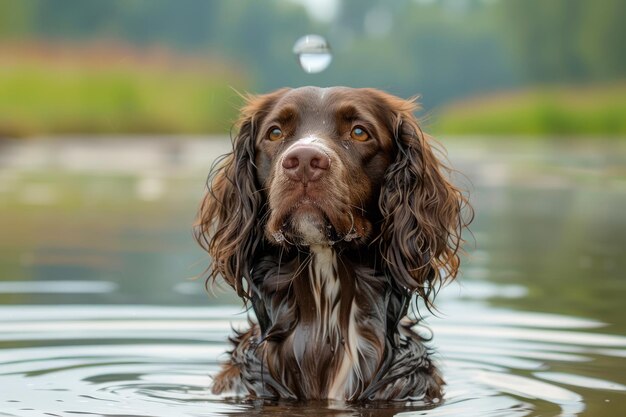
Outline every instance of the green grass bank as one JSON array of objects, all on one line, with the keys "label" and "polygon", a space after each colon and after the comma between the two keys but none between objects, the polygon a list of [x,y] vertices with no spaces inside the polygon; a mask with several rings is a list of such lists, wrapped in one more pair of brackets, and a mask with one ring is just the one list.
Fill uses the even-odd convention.
[{"label": "green grass bank", "polygon": [[28,136],[81,133],[96,134],[121,133],[222,133],[228,130],[236,116],[236,112],[241,100],[234,89],[245,89],[246,78],[221,61],[202,61],[186,57],[175,56],[163,51],[151,51],[142,54],[120,48],[64,49],[27,47],[0,50],[0,137],[24,137]]},{"label": "green grass bank", "polygon": [[495,94],[463,100],[434,112],[429,118],[430,130],[437,134],[456,135],[515,135],[538,136],[589,136],[626,137],[626,83],[609,85],[577,87],[545,87],[515,92]]},{"label": "green grass bank", "polygon": [[[231,128],[242,100],[236,91],[246,91],[251,84],[246,73],[240,70],[237,64],[218,58],[176,55],[167,50],[155,49],[140,50],[118,45],[53,45],[37,43],[27,44],[0,45],[0,137],[21,137],[72,134],[188,134],[225,133]],[[626,81],[618,84],[596,86],[540,87],[520,91],[499,93],[465,99],[430,112],[424,124],[425,130],[438,135],[586,136],[626,137]]]}]

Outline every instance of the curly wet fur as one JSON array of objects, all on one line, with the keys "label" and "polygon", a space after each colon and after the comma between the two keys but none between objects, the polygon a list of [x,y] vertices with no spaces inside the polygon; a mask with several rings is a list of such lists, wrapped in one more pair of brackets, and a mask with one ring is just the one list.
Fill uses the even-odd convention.
[{"label": "curly wet fur", "polygon": [[[414,294],[431,303],[437,284],[457,276],[462,229],[468,224],[461,214],[464,206],[472,216],[465,195],[446,178],[447,169],[434,154],[432,140],[422,133],[413,114],[416,104],[373,89],[320,89],[308,87],[248,98],[248,104],[242,109],[238,135],[233,140],[233,151],[222,159],[212,171],[195,230],[197,239],[213,258],[208,279],[220,276],[253,308],[257,322],[232,339],[234,346],[227,363],[215,378],[212,392],[235,391],[257,397],[305,399],[382,400],[441,399],[444,382],[431,360],[423,339],[403,322]],[[322,150],[330,165],[317,181],[303,185],[284,175],[280,159],[306,135],[307,141]],[[349,131],[357,123],[367,127],[372,139],[363,143],[350,141]],[[287,133],[281,144],[268,140],[267,131],[278,125]]]}]

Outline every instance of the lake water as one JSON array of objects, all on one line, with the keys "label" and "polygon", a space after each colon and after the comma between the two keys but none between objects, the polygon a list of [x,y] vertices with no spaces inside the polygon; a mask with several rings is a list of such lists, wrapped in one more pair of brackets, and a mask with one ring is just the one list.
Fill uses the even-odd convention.
[{"label": "lake water", "polygon": [[419,404],[378,403],[360,407],[334,403],[263,403],[216,397],[209,392],[210,376],[223,358],[230,327],[243,325],[247,316],[227,289],[206,293],[203,280],[198,278],[208,261],[192,239],[191,227],[209,166],[215,156],[229,148],[224,138],[121,138],[51,139],[0,143],[0,416],[207,416],[230,415],[337,416],[624,416],[626,401],[626,145],[617,141],[482,140],[470,138],[444,140],[452,164],[465,174],[477,214],[461,278],[440,292],[437,302],[439,313],[426,319],[448,384],[444,403],[430,410]]}]

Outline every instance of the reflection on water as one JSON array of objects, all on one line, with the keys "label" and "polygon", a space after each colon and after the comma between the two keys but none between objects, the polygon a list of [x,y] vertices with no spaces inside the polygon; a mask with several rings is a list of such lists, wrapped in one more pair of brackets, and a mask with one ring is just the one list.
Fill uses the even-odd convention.
[{"label": "reflection on water", "polygon": [[[226,348],[225,341],[232,327],[245,326],[245,318],[236,307],[170,307],[102,305],[98,306],[3,306],[0,310],[0,384],[4,388],[0,395],[0,399],[9,415],[39,415],[44,410],[55,415],[79,413],[163,416],[192,415],[249,414],[258,404],[226,400],[209,393],[210,374],[217,370],[218,360]],[[546,314],[524,313],[488,308],[480,301],[451,297],[444,292],[441,305],[451,314],[444,319],[429,319],[448,384],[445,404],[425,414],[435,416],[531,415],[535,411],[555,410],[555,415],[574,416],[585,410],[584,394],[596,391],[610,399],[614,393],[624,394],[626,387],[618,382],[578,374],[576,368],[602,357],[617,360],[626,354],[626,337],[588,331],[603,326],[598,322]],[[414,409],[417,416],[426,413],[418,406],[394,408],[388,403],[383,409],[316,404],[318,412],[331,415],[364,415],[381,416]],[[257,414],[272,415],[282,409],[286,415],[297,415],[293,404],[283,405],[270,404],[257,410]],[[550,362],[571,368],[568,372],[551,372]],[[301,414],[311,415],[311,404],[302,407]]]},{"label": "reflection on water", "polygon": [[624,313],[626,221],[622,213],[626,197],[626,151],[615,144],[605,147],[584,143],[568,148],[544,142],[514,146],[472,141],[449,144],[451,161],[473,182],[473,199],[478,215],[473,228],[476,245],[470,249],[463,278],[440,292],[438,317],[427,318],[448,385],[444,404],[429,410],[418,404],[372,404],[360,407],[336,403],[258,403],[214,396],[209,392],[210,377],[223,357],[231,327],[245,326],[246,317],[229,292],[217,290],[218,298],[205,294],[202,281],[190,279],[205,268],[205,258],[191,239],[190,228],[208,167],[216,153],[228,147],[224,141],[177,141],[66,141],[5,145],[0,151],[0,388],[0,415],[23,416],[59,415],[192,416],[236,415],[423,416],[621,416],[626,402],[626,317]]}]

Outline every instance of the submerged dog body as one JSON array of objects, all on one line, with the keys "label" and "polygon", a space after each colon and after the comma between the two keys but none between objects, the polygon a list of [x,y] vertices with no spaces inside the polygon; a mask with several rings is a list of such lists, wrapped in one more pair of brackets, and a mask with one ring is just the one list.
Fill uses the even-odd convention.
[{"label": "submerged dog body", "polygon": [[303,87],[250,98],[242,111],[238,134],[233,141],[233,150],[215,168],[208,184],[209,190],[201,208],[195,236],[212,257],[211,278],[221,275],[253,309],[258,322],[232,339],[234,347],[226,364],[214,380],[213,392],[237,391],[257,397],[354,400],[433,400],[441,397],[443,382],[421,339],[410,327],[415,323],[406,317],[414,293],[428,301],[434,286],[445,277],[454,278],[458,269],[462,227],[461,209],[467,202],[463,194],[444,177],[445,168],[435,156],[428,138],[422,134],[413,115],[415,104],[373,89]]}]

